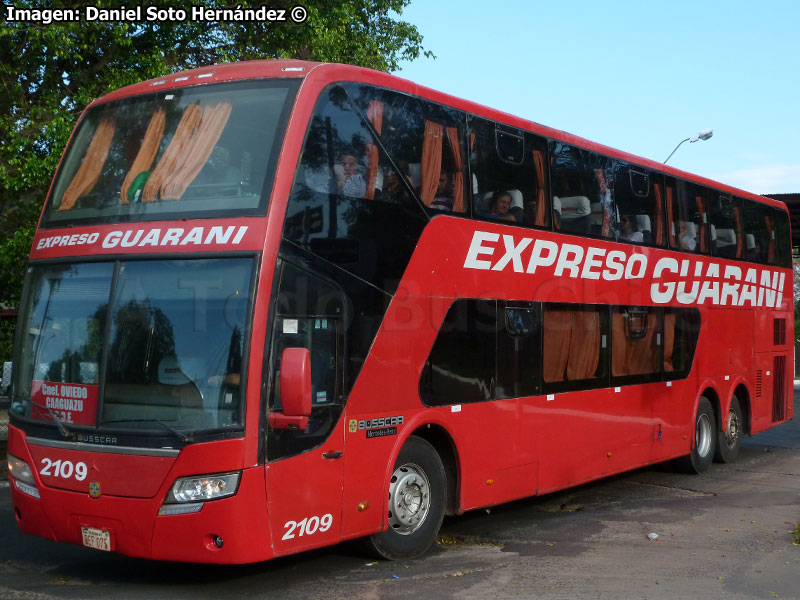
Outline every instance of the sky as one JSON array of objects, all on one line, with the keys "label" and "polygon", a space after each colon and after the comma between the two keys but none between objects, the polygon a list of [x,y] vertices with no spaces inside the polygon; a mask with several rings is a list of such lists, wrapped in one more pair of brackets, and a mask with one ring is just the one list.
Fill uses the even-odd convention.
[{"label": "sky", "polygon": [[475,1],[413,0],[399,18],[416,26],[423,37],[423,47],[437,56],[403,63],[396,76],[662,163],[680,141],[712,128],[712,139],[683,144],[669,160],[669,165],[759,194],[800,192],[800,0],[741,1],[737,0],[610,0],[603,2],[581,0]]}]

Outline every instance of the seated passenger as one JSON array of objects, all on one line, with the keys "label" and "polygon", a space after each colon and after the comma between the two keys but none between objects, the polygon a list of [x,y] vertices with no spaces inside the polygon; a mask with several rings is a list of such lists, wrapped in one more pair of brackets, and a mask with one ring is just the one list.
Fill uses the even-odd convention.
[{"label": "seated passenger", "polygon": [[637,230],[637,223],[632,215],[623,215],[620,220],[621,226],[621,238],[626,241],[637,243],[641,243],[644,241],[642,233]]},{"label": "seated passenger", "polygon": [[358,171],[358,163],[356,157],[350,154],[342,154],[340,157],[340,164],[335,165],[334,169],[337,185],[337,190],[344,196],[359,198],[365,198],[367,184],[364,178]]},{"label": "seated passenger", "polygon": [[436,195],[430,206],[430,208],[446,211],[452,211],[454,204],[454,180],[451,173],[447,172],[442,172],[439,178],[439,182]]},{"label": "seated passenger", "polygon": [[679,249],[690,251],[694,252],[697,247],[696,232],[696,225],[692,222],[682,221],[678,221],[678,239]]},{"label": "seated passenger", "polygon": [[554,207],[559,202],[561,206],[561,226],[562,230],[583,234],[591,234],[591,204],[589,200],[586,196],[571,196],[563,197],[553,196]]},{"label": "seated passenger", "polygon": [[731,228],[720,228],[716,230],[717,241],[716,242],[715,253],[719,256],[727,258],[733,258],[737,257],[737,238],[736,231]]},{"label": "seated passenger", "polygon": [[641,232],[643,236],[643,243],[652,244],[654,240],[653,239],[652,229],[650,216],[646,214],[637,214],[635,217],[635,222],[639,232]]},{"label": "seated passenger", "polygon": [[[383,187],[379,196],[381,200],[389,202],[403,202],[408,194],[408,189],[401,179],[405,178],[411,186],[411,180],[409,176],[404,173],[399,173],[392,168],[390,168],[385,172]],[[398,165],[402,169],[403,165]]]},{"label": "seated passenger", "polygon": [[510,193],[506,191],[498,191],[493,194],[490,208],[488,212],[479,212],[477,216],[512,222],[516,223],[518,220],[515,215],[510,212],[511,208],[512,198]]}]

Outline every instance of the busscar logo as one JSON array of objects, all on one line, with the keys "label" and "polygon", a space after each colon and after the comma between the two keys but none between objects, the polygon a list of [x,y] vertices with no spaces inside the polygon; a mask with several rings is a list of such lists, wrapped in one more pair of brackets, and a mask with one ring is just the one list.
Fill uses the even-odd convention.
[{"label": "busscar logo", "polygon": [[368,430],[402,425],[404,421],[404,417],[401,415],[397,416],[378,418],[366,420],[358,420],[358,430]]},{"label": "busscar logo", "polygon": [[117,438],[112,436],[97,435],[89,434],[77,434],[76,439],[77,442],[85,443],[100,444],[106,444],[117,445]]},{"label": "busscar logo", "polygon": [[348,430],[351,434],[360,431],[365,431],[366,438],[370,438],[383,437],[397,434],[397,427],[404,423],[404,416],[400,415],[394,416],[360,420],[352,419],[348,420]]},{"label": "busscar logo", "polygon": [[357,431],[365,431],[365,437],[368,439],[397,435],[398,430],[398,426],[404,424],[404,418],[401,414],[396,416],[359,420],[351,419],[349,422],[349,432],[354,433]]}]

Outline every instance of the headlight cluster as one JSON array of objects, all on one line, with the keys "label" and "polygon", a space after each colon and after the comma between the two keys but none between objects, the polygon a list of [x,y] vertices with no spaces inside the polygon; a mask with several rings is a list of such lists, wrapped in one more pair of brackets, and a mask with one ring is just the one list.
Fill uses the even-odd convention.
[{"label": "headlight cluster", "polygon": [[21,492],[38,499],[40,496],[38,489],[35,484],[35,479],[29,465],[24,461],[10,454],[7,454],[7,460],[8,472],[14,482],[16,488]]},{"label": "headlight cluster", "polygon": [[173,485],[167,502],[194,502],[212,500],[236,494],[240,473],[231,473],[190,477],[177,479]]},{"label": "headlight cluster", "polygon": [[241,472],[234,472],[181,478],[177,479],[170,490],[164,504],[159,511],[159,515],[182,514],[201,511],[203,502],[222,498],[234,495],[237,490]]}]

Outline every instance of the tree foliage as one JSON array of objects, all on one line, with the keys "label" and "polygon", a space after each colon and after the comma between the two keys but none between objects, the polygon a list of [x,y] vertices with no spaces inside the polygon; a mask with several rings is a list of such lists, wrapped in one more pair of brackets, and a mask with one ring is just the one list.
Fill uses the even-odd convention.
[{"label": "tree foliage", "polygon": [[[396,70],[401,60],[412,60],[423,54],[422,37],[415,26],[398,19],[410,0],[302,0],[309,16],[304,23],[182,21],[178,22],[73,22],[44,24],[4,22],[0,32],[0,303],[15,305],[19,297],[24,267],[38,215],[61,153],[81,111],[92,100],[124,85],[193,67],[231,61],[264,58],[287,58],[348,63],[388,71]],[[119,8],[119,1],[99,0],[89,3],[31,0],[15,0],[16,9],[75,8],[89,5],[101,8]],[[241,2],[237,4],[208,0],[202,4],[209,9],[259,7],[261,3]],[[176,6],[172,0],[154,0],[147,5],[167,8]],[[296,3],[276,0],[268,7],[291,9]]]}]

